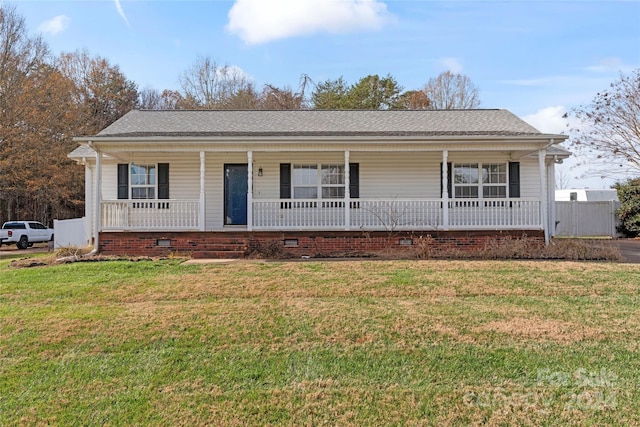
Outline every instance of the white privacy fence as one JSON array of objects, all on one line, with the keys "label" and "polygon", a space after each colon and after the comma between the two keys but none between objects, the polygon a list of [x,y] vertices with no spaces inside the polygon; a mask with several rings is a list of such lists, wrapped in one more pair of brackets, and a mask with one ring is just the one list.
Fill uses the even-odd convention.
[{"label": "white privacy fence", "polygon": [[54,220],[54,248],[56,249],[64,247],[76,247],[81,248],[89,246],[91,243],[91,237],[88,232],[88,228],[84,217],[82,218],[64,220]]},{"label": "white privacy fence", "polygon": [[616,211],[619,207],[619,202],[613,201],[556,201],[556,236],[576,237],[617,236],[616,226],[618,225],[618,219]]}]

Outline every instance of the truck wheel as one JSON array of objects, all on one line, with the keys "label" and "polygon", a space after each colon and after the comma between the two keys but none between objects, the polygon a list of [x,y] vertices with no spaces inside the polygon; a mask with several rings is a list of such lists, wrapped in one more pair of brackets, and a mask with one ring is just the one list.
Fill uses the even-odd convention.
[{"label": "truck wheel", "polygon": [[27,248],[29,244],[27,236],[21,236],[19,240],[16,245],[18,249],[27,249]]}]

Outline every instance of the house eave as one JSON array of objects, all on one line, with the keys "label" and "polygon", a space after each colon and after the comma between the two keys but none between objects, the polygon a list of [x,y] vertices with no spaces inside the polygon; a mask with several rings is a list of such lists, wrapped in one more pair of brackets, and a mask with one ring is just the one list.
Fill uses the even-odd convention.
[{"label": "house eave", "polygon": [[385,135],[379,136],[361,135],[333,135],[329,136],[315,135],[297,135],[291,136],[287,135],[257,136],[246,135],[242,136],[233,135],[217,136],[173,136],[159,135],[137,136],[90,136],[74,137],[74,141],[83,144],[91,143],[96,144],[121,145],[140,144],[157,144],[161,143],[182,144],[196,143],[201,144],[238,143],[258,145],[278,143],[298,144],[302,142],[319,142],[325,144],[334,144],[338,145],[351,144],[375,144],[406,143],[415,144],[434,143],[467,144],[471,142],[521,142],[548,144],[551,139],[558,143],[568,139],[567,135],[551,134],[519,135]]}]

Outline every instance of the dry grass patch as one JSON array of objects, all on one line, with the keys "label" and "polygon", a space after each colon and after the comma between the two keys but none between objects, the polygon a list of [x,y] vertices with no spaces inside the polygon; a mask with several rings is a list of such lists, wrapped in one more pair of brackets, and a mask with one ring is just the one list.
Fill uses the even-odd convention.
[{"label": "dry grass patch", "polygon": [[606,336],[603,332],[603,328],[590,327],[574,322],[566,322],[555,319],[547,319],[536,317],[523,318],[521,317],[489,322],[481,326],[473,328],[477,332],[496,332],[530,340],[550,340],[565,344],[586,339],[597,340],[604,338]]}]

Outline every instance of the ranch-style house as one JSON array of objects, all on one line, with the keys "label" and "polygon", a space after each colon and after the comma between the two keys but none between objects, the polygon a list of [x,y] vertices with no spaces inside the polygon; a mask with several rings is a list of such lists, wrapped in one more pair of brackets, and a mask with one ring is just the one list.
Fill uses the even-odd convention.
[{"label": "ranch-style house", "polygon": [[76,137],[79,147],[68,156],[86,166],[86,224],[97,250],[104,253],[161,255],[178,251],[201,257],[239,257],[266,245],[278,245],[296,255],[319,255],[361,253],[378,250],[410,247],[419,239],[428,237],[435,244],[473,248],[483,245],[490,238],[511,238],[525,235],[547,241],[554,233],[554,165],[571,154],[558,146],[567,136],[542,133],[507,110],[333,111],[305,110],[283,111],[131,111],[96,135]]}]

